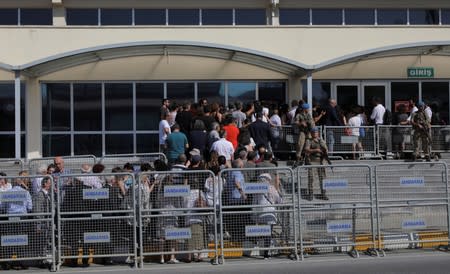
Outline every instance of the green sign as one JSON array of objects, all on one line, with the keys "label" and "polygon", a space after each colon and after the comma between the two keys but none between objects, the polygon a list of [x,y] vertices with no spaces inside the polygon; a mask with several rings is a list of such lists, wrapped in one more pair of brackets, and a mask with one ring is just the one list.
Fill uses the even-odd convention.
[{"label": "green sign", "polygon": [[433,78],[434,76],[434,68],[430,67],[411,67],[407,69],[407,72],[408,78]]}]

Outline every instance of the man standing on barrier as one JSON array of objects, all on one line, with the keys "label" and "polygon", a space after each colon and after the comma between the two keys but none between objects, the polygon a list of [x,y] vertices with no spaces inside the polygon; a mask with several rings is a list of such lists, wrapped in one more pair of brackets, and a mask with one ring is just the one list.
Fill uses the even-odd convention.
[{"label": "man standing on barrier", "polygon": [[424,110],[425,110],[425,105],[421,100],[417,104],[418,110],[412,114],[411,119],[411,123],[414,131],[413,134],[413,142],[414,148],[413,161],[420,157],[419,148],[421,143],[425,156],[426,161],[430,161],[430,147],[431,141],[430,128],[431,126],[430,121]]},{"label": "man standing on barrier", "polygon": [[[312,165],[322,165],[324,159],[328,152],[326,144],[319,136],[319,129],[316,127],[314,127],[310,130],[312,138],[307,140],[306,139],[305,150],[307,164]],[[319,199],[324,200],[328,200],[328,198],[323,187],[323,180],[325,176],[325,168],[308,168],[308,190],[306,198],[307,200],[312,201],[314,196],[313,191],[314,171],[316,171],[319,178],[319,182],[321,191],[321,194],[316,196]]]}]

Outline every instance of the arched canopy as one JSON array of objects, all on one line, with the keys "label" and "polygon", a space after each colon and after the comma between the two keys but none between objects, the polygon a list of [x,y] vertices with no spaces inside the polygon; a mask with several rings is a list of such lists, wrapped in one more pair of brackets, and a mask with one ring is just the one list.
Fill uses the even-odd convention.
[{"label": "arched canopy", "polygon": [[306,65],[278,56],[273,55],[262,52],[235,47],[203,43],[196,43],[181,41],[162,42],[154,41],[150,42],[141,42],[114,44],[82,49],[52,56],[12,68],[18,70],[35,77],[45,75],[53,72],[72,67],[93,62],[133,56],[160,55],[168,56],[173,55],[195,56],[216,58],[249,64],[289,75],[304,75],[310,67]]}]

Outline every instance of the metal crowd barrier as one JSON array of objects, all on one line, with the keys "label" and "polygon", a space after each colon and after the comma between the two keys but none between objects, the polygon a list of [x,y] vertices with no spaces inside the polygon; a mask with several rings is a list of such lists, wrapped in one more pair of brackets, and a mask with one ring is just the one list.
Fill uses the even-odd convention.
[{"label": "metal crowd barrier", "polygon": [[[73,173],[81,173],[81,166],[84,164],[88,164],[92,166],[97,162],[95,155],[78,155],[76,156],[63,156],[64,164],[65,169],[69,170]],[[54,157],[46,157],[43,158],[30,159],[28,163],[28,168],[31,173],[35,173],[39,167],[43,165],[47,166],[54,163]]]},{"label": "metal crowd barrier", "polygon": [[[295,126],[289,125],[283,125],[279,130],[280,135],[279,137],[279,141],[275,147],[272,144],[272,148],[274,152],[281,153],[295,153],[298,140],[299,133],[298,132],[295,128]],[[318,136],[323,136],[322,133],[322,127],[319,127],[319,131],[320,135]]]},{"label": "metal crowd barrier", "polygon": [[448,172],[446,164],[442,162],[435,162],[431,163],[400,163],[380,164],[375,167],[377,221],[378,227],[377,232],[378,248],[386,250],[410,248],[435,248],[443,245],[448,247],[450,241],[449,236],[450,221],[449,208],[449,187],[447,178]]},{"label": "metal crowd barrier", "polygon": [[136,172],[140,172],[140,165],[143,163],[148,163],[152,164],[156,160],[161,160],[167,163],[167,157],[162,153],[157,152],[153,153],[147,153],[129,154],[125,154],[105,155],[98,161],[105,166],[107,170],[111,170],[113,168],[118,166],[123,167],[124,164],[128,163],[132,164]]},{"label": "metal crowd barrier", "polygon": [[298,183],[298,213],[300,237],[301,257],[305,254],[310,254],[336,252],[347,252],[353,256],[359,257],[359,251],[376,251],[375,247],[374,204],[371,180],[371,167],[367,165],[350,165],[312,166],[302,166],[297,169]]},{"label": "metal crowd barrier", "polygon": [[139,238],[141,265],[153,259],[161,262],[176,263],[182,254],[185,260],[199,261],[210,259],[213,263],[217,263],[218,247],[216,204],[218,204],[218,188],[219,182],[218,177],[210,171],[204,170],[189,170],[185,171],[149,172],[141,173],[139,177],[139,220],[140,234]]},{"label": "metal crowd barrier", "polygon": [[[323,135],[328,147],[329,154],[333,155],[336,154],[345,154],[352,155],[354,159],[371,157],[377,154],[375,126],[350,127],[348,126],[324,126],[324,131]],[[358,143],[362,146],[362,150],[358,149]],[[354,133],[358,132],[358,134]]]},{"label": "metal crowd barrier", "polygon": [[137,254],[135,220],[136,210],[136,186],[134,175],[129,173],[79,174],[63,175],[58,178],[57,202],[58,238],[58,249],[59,257],[58,268],[63,265],[79,265],[86,266],[92,263],[97,262],[101,264],[124,263],[136,265]]},{"label": "metal crowd barrier", "polygon": [[0,159],[0,172],[4,172],[6,174],[10,176],[17,176],[20,171],[24,170],[24,161],[21,159]]},{"label": "metal crowd barrier", "polygon": [[[55,241],[55,210],[53,200],[53,181],[51,177],[33,176],[16,176],[12,177],[0,177],[2,189],[5,183],[13,185],[11,189],[0,192],[0,233],[1,237],[0,252],[0,263],[4,268],[26,266],[45,266],[55,271],[56,256]],[[30,186],[32,184],[37,184],[47,190],[39,191],[33,195],[22,185]]]},{"label": "metal crowd barrier", "polygon": [[219,176],[224,181],[220,203],[220,249],[221,259],[245,256],[264,256],[264,257],[285,255],[291,257],[297,258],[297,235],[295,209],[296,200],[295,191],[295,178],[291,168],[260,168],[258,169],[226,169],[221,171]]}]

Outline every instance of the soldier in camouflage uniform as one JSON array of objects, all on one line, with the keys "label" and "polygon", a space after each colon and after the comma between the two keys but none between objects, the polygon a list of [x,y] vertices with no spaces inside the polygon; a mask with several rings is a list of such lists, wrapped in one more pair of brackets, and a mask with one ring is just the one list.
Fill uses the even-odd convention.
[{"label": "soldier in camouflage uniform", "polygon": [[413,161],[420,157],[420,153],[419,149],[421,144],[427,161],[430,161],[430,146],[431,142],[430,129],[430,121],[426,114],[424,110],[426,105],[420,100],[416,105],[418,107],[418,111],[414,112],[411,117],[411,122],[413,129],[413,140],[414,150]]},{"label": "soldier in camouflage uniform", "polygon": [[302,158],[302,154],[306,140],[306,139],[311,138],[309,131],[315,126],[314,123],[312,116],[310,115],[308,111],[310,107],[309,104],[306,103],[302,105],[302,112],[298,113],[295,118],[295,125],[298,127],[299,131],[299,135],[296,148],[296,153],[297,163],[301,162]]},{"label": "soldier in camouflage uniform", "polygon": [[[319,131],[317,127],[312,127],[311,132],[312,138],[307,140],[306,139],[305,150],[306,156],[308,160],[308,164],[315,165],[323,165],[323,158],[324,154],[328,153],[327,145],[319,136]],[[317,171],[321,192],[317,197],[318,199],[329,200],[325,193],[325,189],[323,187],[323,180],[325,177],[325,168],[309,168],[308,171],[308,189],[307,200],[313,200],[313,191],[314,171]]]}]

